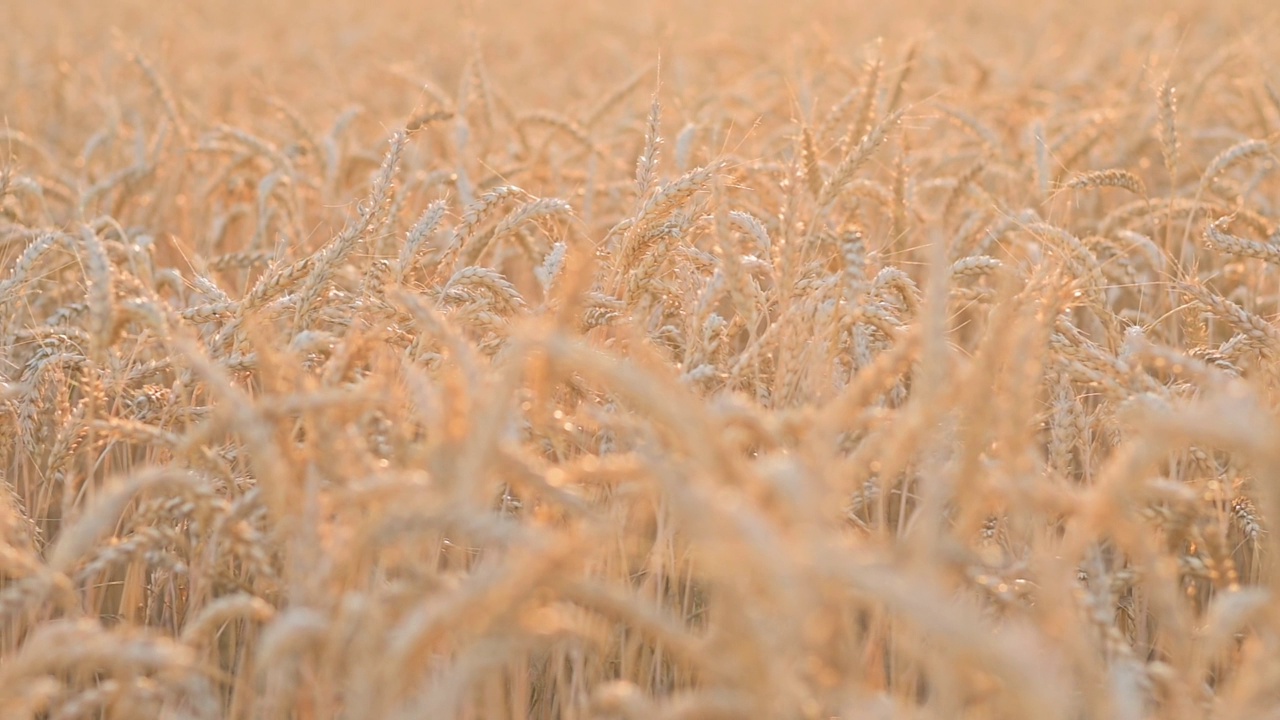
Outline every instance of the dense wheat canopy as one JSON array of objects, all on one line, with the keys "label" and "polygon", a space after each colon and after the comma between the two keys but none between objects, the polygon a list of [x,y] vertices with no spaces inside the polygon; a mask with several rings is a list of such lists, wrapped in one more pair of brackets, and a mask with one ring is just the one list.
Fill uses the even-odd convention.
[{"label": "dense wheat canopy", "polygon": [[1280,717],[1280,577],[1271,520],[1280,515],[1280,13],[1263,2],[894,2],[317,2],[0,1],[0,719],[771,718],[1247,719]]}]

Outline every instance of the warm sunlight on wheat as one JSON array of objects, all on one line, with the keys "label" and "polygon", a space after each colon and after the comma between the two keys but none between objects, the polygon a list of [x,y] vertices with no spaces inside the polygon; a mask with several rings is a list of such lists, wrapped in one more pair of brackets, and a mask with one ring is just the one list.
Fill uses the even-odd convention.
[{"label": "warm sunlight on wheat", "polygon": [[0,2],[0,675],[2,720],[727,719],[1247,719],[1280,717],[1280,578],[1270,524],[1280,511],[1280,48],[1280,10],[1242,0],[1141,3],[904,0],[865,8],[856,3],[316,0],[198,2]]}]

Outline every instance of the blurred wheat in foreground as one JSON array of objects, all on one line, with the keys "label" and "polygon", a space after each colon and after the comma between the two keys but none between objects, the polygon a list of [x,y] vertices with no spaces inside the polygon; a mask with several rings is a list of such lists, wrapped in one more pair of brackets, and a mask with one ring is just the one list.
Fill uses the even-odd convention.
[{"label": "blurred wheat in foreground", "polygon": [[0,719],[829,718],[1280,718],[1280,574],[1270,520],[1280,516],[1280,86],[1276,12],[1257,3],[1189,1],[1123,11],[1088,2],[1020,10],[999,0],[948,5],[912,0],[878,11],[825,2],[625,6],[610,2],[463,3],[173,4],[73,1],[0,7],[7,38],[0,71]]}]

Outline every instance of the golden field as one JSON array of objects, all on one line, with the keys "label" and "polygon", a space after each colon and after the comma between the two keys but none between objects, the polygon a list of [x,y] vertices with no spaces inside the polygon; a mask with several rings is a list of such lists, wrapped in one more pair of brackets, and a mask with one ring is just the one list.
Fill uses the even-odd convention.
[{"label": "golden field", "polygon": [[502,718],[1247,719],[1280,717],[1280,573],[1270,519],[1280,516],[1280,14],[1265,2],[940,2],[528,2],[32,2],[9,0],[0,13],[0,718],[333,719]]}]

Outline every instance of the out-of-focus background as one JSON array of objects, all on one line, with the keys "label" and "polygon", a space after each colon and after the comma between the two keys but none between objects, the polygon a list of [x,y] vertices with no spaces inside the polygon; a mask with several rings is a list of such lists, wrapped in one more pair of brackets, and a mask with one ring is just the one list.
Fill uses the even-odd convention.
[{"label": "out-of-focus background", "polygon": [[[705,77],[727,84],[763,73],[817,72],[811,61],[820,57],[857,66],[856,50],[880,36],[892,47],[914,40],[942,46],[956,76],[992,72],[996,83],[1034,82],[1037,77],[1085,79],[1094,64],[1150,54],[1199,56],[1202,45],[1230,40],[1265,50],[1278,13],[1268,2],[1244,0],[1168,0],[1161,2],[1035,2],[912,0],[885,3],[812,0],[778,3],[761,0],[521,2],[460,2],[236,0],[214,3],[66,0],[47,4],[17,0],[0,5],[0,16],[7,38],[0,56],[0,100],[12,127],[55,122],[48,111],[71,94],[66,83],[92,84],[105,91],[118,82],[119,62],[110,53],[123,47],[141,49],[187,101],[228,120],[243,110],[255,91],[276,94],[305,111],[357,102],[376,113],[402,112],[417,99],[415,88],[403,78],[420,76],[451,92],[474,38],[481,44],[492,79],[517,107],[546,105],[564,109],[595,101],[602,89],[635,71],[637,63],[665,59],[665,83],[677,94]],[[63,106],[66,111],[91,112],[89,108]],[[1164,28],[1158,41],[1149,33]]]}]

